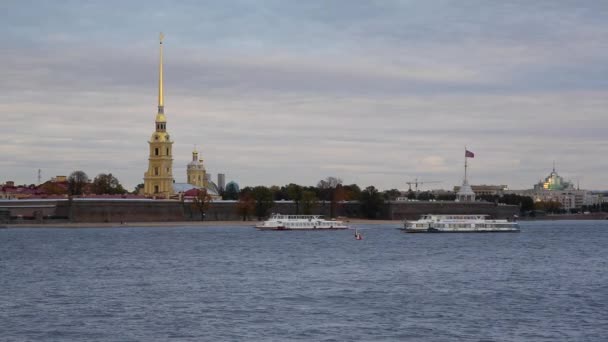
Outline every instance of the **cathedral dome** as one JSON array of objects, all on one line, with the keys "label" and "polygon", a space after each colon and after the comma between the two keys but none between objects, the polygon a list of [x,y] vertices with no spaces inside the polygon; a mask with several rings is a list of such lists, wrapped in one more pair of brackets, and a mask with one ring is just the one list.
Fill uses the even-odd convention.
[{"label": "cathedral dome", "polygon": [[205,169],[202,161],[191,161],[191,162],[187,164],[188,168],[196,168]]}]

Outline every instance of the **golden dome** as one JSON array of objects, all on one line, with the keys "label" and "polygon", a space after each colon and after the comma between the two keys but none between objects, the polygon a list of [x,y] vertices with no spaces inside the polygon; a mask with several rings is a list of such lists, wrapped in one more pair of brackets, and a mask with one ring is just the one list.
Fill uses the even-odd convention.
[{"label": "golden dome", "polygon": [[164,114],[162,113],[158,113],[156,116],[155,122],[167,123],[166,122],[166,118]]},{"label": "golden dome", "polygon": [[168,133],[164,132],[154,132],[151,137],[151,142],[168,142],[170,141],[170,137]]}]

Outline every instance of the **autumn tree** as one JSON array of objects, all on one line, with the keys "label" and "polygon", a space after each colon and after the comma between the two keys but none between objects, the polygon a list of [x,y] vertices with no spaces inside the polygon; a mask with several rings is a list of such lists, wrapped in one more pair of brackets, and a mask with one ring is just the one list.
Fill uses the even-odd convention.
[{"label": "autumn tree", "polygon": [[246,192],[241,194],[237,203],[236,208],[238,215],[242,217],[243,221],[247,221],[253,213],[255,209],[255,201],[252,196],[250,192]]},{"label": "autumn tree", "polygon": [[204,189],[197,189],[196,195],[193,198],[192,204],[192,208],[200,213],[201,221],[203,221],[210,206],[212,200],[212,196],[208,193],[207,189],[203,188]]}]

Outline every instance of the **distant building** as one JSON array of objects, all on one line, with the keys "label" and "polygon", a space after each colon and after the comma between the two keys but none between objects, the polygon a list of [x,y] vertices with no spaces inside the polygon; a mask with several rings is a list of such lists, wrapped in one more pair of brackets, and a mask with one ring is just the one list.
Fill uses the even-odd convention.
[{"label": "distant building", "polygon": [[[502,196],[507,189],[508,191],[508,185],[469,185],[476,196],[489,195],[495,195]],[[460,186],[454,186],[454,192],[460,192]]]},{"label": "distant building", "polygon": [[555,169],[555,166],[553,166],[553,170],[545,179],[540,181],[534,185],[534,190],[545,190],[556,191],[571,190],[575,190],[575,189],[571,182],[564,181],[562,177],[558,175]]},{"label": "distant building", "polygon": [[159,73],[158,96],[158,110],[155,121],[155,131],[151,136],[149,143],[149,164],[148,169],[144,175],[144,195],[150,197],[155,196],[167,198],[173,195],[173,185],[174,181],[172,171],[172,142],[166,128],[167,121],[164,112],[163,78],[162,41],[162,35],[161,33],[160,44]]},{"label": "distant building", "polygon": [[187,166],[187,180],[189,184],[195,185],[199,187],[206,187],[208,183],[205,166],[204,167],[203,159],[199,159],[198,155],[198,151],[194,150],[192,153],[192,160]]},{"label": "distant building", "polygon": [[222,191],[225,189],[225,174],[221,173],[218,173],[217,176],[217,185],[219,190]]},{"label": "distant building", "polygon": [[521,190],[505,190],[505,193],[531,197],[536,202],[547,202],[552,201],[560,203],[562,209],[568,210],[579,209],[584,206],[589,206],[601,204],[602,200],[602,195],[593,193],[594,192],[574,188],[572,182],[565,181],[556,171],[554,166],[552,172],[546,177],[533,186],[533,189]]}]

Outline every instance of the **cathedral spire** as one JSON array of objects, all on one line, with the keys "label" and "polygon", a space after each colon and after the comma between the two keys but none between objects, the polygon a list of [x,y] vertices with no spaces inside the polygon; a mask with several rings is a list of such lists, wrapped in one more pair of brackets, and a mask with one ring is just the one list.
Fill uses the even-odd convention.
[{"label": "cathedral spire", "polygon": [[160,53],[159,64],[159,75],[158,96],[158,113],[164,113],[164,106],[163,83],[163,45],[162,47],[164,36],[162,32],[161,31],[159,38],[160,46],[160,50],[159,55]]}]

